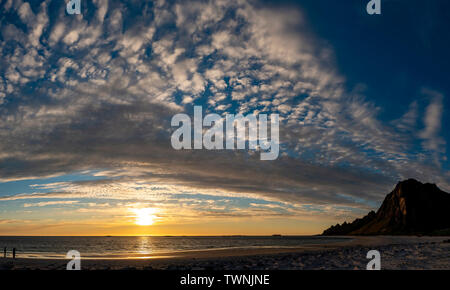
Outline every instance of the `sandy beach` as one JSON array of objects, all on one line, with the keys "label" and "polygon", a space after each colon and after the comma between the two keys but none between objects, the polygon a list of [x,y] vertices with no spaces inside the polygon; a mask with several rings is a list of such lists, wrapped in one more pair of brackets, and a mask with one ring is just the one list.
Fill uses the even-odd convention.
[{"label": "sandy beach", "polygon": [[[446,242],[450,237],[414,237],[392,236],[374,236],[372,237],[354,237],[350,240],[344,242],[315,245],[309,245],[296,248],[251,248],[225,249],[163,253],[149,257],[137,259],[81,259],[81,266],[83,270],[219,270],[337,270],[365,270],[368,260],[365,256],[369,250],[378,250],[381,255],[381,269],[394,270],[406,269],[410,270],[429,269],[450,269],[450,243]],[[0,269],[5,270],[62,270],[66,268],[67,260],[59,259],[33,259],[20,257],[15,259],[7,258],[0,258]]]}]

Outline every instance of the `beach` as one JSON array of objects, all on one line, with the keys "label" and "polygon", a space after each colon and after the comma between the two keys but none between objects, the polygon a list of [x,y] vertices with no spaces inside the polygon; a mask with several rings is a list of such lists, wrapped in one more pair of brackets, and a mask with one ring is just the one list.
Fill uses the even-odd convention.
[{"label": "beach", "polygon": [[[323,244],[312,244],[294,248],[275,248],[271,247],[249,248],[240,248],[182,251],[173,253],[161,253],[148,257],[128,259],[81,259],[81,270],[87,270],[365,270],[369,260],[366,256],[369,250],[379,250],[381,257],[381,269],[388,270],[450,270],[450,243],[446,242],[450,237],[381,236],[361,237],[357,236],[342,242]],[[0,270],[65,270],[68,260],[62,259],[46,259],[24,258],[0,258]]]}]

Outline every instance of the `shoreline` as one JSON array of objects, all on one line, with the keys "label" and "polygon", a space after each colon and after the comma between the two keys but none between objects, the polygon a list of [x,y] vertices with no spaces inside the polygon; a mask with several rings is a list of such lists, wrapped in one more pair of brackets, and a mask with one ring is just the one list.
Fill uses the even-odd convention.
[{"label": "shoreline", "polygon": [[[380,250],[383,264],[389,269],[438,269],[450,269],[450,243],[444,243],[449,237],[376,236],[345,236],[351,240],[324,244],[312,244],[291,248],[239,248],[195,250],[172,253],[158,253],[149,257],[120,259],[110,258],[81,258],[81,269],[88,270],[150,270],[154,269],[171,270],[213,270],[217,269],[228,270],[307,269],[362,269],[367,260],[365,256],[368,250],[373,249]],[[0,270],[65,270],[68,259],[0,258]]]},{"label": "shoreline", "polygon": [[[87,260],[122,260],[145,259],[176,258],[215,257],[248,255],[265,254],[288,252],[298,252],[313,247],[315,248],[327,245],[341,245],[355,239],[351,237],[342,236],[342,237],[321,236],[322,242],[309,243],[294,245],[285,245],[275,246],[271,245],[251,246],[244,246],[214,247],[194,249],[176,250],[162,250],[155,252],[140,252],[128,254],[116,253],[102,255],[94,253],[88,254],[81,252],[81,258]],[[67,260],[64,253],[60,254],[54,253],[49,253],[17,252],[16,258],[43,260]],[[329,238],[331,241],[324,241]],[[252,238],[257,236],[248,236]],[[310,238],[315,236],[306,236]],[[216,238],[218,236],[210,236]]]}]

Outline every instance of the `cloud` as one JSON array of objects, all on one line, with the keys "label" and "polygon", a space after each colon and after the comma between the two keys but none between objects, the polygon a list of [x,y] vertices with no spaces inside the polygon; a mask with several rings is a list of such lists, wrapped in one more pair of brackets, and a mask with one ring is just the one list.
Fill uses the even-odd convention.
[{"label": "cloud", "polygon": [[429,150],[438,151],[442,150],[442,145],[445,145],[445,141],[439,136],[441,126],[443,111],[443,95],[437,92],[426,89],[424,89],[423,93],[431,98],[430,103],[426,108],[425,115],[423,121],[425,126],[423,130],[419,134],[420,138],[424,139],[424,147]]},{"label": "cloud", "polygon": [[[258,2],[224,1],[158,2],[151,6],[138,0],[127,5],[116,1],[95,1],[96,10],[81,17],[67,17],[62,4],[54,17],[46,15],[50,1],[45,1],[36,16],[27,3],[14,4],[14,12],[29,29],[24,29],[22,23],[2,23],[0,92],[0,175],[4,181],[60,175],[82,170],[101,169],[107,173],[103,181],[66,183],[48,188],[49,192],[1,197],[3,201],[18,199],[47,198],[140,199],[165,202],[172,196],[183,192],[246,197],[296,204],[306,203],[321,206],[329,204],[365,208],[369,202],[379,201],[398,179],[414,177],[448,186],[450,177],[429,161],[428,152],[414,152],[412,136],[418,109],[416,103],[393,125],[378,118],[383,109],[360,93],[346,90],[345,80],[336,67],[332,50],[308,30],[305,17],[298,8],[269,8]],[[281,158],[270,163],[263,163],[249,151],[174,151],[170,145],[170,119],[177,112],[190,112],[194,104],[203,104],[205,112],[232,113],[280,113]],[[419,134],[426,150],[437,150],[443,146],[439,134],[442,111],[442,98],[434,92],[424,118],[425,127]],[[167,192],[150,189],[156,185],[170,188]],[[12,7],[9,1],[2,9]]]},{"label": "cloud", "polygon": [[19,15],[22,22],[27,23],[32,21],[32,20],[35,16],[28,2],[23,2],[18,11],[18,15]]},{"label": "cloud", "polygon": [[46,202],[30,203],[24,203],[24,205],[23,206],[27,208],[28,207],[40,207],[52,205],[65,205],[78,203],[78,201],[73,200],[71,201],[50,201]]},{"label": "cloud", "polygon": [[407,112],[399,119],[398,120],[394,120],[393,123],[398,129],[402,131],[411,132],[415,130],[417,124],[418,114],[418,105],[417,101],[413,101],[409,106],[409,108]]}]

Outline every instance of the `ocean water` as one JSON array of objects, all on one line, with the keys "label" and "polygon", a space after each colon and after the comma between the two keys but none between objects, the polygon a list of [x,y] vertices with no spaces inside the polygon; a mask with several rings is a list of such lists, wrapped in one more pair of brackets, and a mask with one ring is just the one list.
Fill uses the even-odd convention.
[{"label": "ocean water", "polygon": [[112,258],[116,259],[121,258],[150,258],[154,255],[159,254],[165,254],[170,255],[170,253],[200,250],[207,250],[241,248],[293,248],[306,245],[336,242],[347,240],[347,238],[308,236],[201,236],[194,237],[176,236],[165,237],[157,236],[138,236],[132,237],[126,236],[100,237],[96,236],[82,237],[78,236],[68,237],[0,236],[0,254],[3,258],[3,249],[7,246],[7,255],[9,258],[12,254],[12,248],[16,248],[16,257],[23,258],[64,259],[67,252],[71,250],[76,250],[80,252],[82,258]]}]

